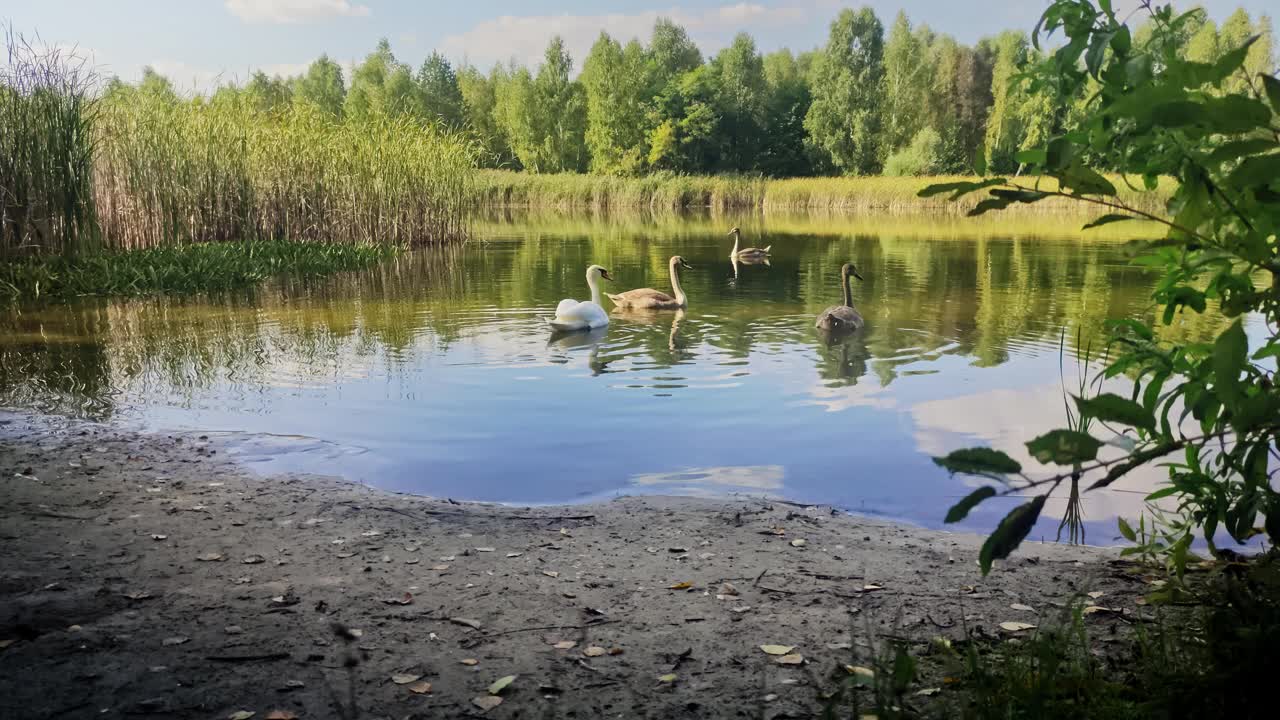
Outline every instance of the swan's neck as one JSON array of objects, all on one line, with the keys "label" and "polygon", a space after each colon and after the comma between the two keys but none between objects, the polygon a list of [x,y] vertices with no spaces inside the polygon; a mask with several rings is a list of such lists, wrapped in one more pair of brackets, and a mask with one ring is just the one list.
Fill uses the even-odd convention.
[{"label": "swan's neck", "polygon": [[685,294],[680,284],[679,275],[679,268],[678,263],[674,262],[670,264],[670,278],[675,297],[678,303],[682,306],[686,305],[687,299]]},{"label": "swan's neck", "polygon": [[597,278],[594,273],[588,273],[587,280],[591,294],[591,302],[600,305],[602,300]]},{"label": "swan's neck", "polygon": [[850,274],[844,273],[846,274],[842,274],[843,284],[843,304],[847,307],[852,307],[851,288]]},{"label": "swan's neck", "polygon": [[731,251],[731,255],[736,256],[739,252],[739,242],[740,236],[737,232],[734,235],[734,243],[733,247]]}]

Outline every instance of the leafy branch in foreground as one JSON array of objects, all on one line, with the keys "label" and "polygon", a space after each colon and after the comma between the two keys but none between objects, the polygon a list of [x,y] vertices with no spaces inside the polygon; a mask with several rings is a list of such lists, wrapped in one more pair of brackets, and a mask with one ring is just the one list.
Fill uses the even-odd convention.
[{"label": "leafy branch in foreground", "polygon": [[[1127,438],[1125,454],[1101,460],[1097,455],[1105,442],[1087,431],[1088,422],[1049,431],[1026,444],[1031,455],[1042,464],[1071,466],[1072,470],[1033,480],[1009,455],[987,448],[959,450],[934,461],[951,471],[997,479],[1005,488],[981,487],[952,508],[946,521],[957,522],[982,501],[1003,494],[1039,492],[1007,515],[986,542],[980,558],[983,572],[1015,549],[1035,523],[1046,500],[1065,479],[1091,478],[1088,491],[1107,487],[1135,469],[1160,461],[1168,470],[1167,484],[1148,496],[1148,502],[1174,497],[1184,521],[1168,546],[1185,549],[1198,529],[1212,549],[1219,528],[1240,544],[1260,532],[1280,542],[1280,494],[1273,487],[1280,447],[1280,394],[1275,379],[1280,340],[1280,80],[1270,74],[1248,75],[1245,62],[1256,36],[1209,63],[1186,60],[1184,31],[1202,9],[1176,15],[1171,6],[1141,2],[1153,32],[1140,44],[1107,0],[1054,0],[1038,23],[1034,41],[1061,31],[1065,42],[1014,81],[1058,98],[1089,97],[1075,121],[1056,118],[1056,132],[1042,145],[1016,154],[1029,181],[1016,182],[1002,177],[934,185],[921,190],[920,195],[987,193],[971,216],[1056,197],[1094,204],[1108,211],[1084,228],[1135,220],[1159,223],[1167,230],[1164,238],[1147,244],[1135,262],[1164,270],[1153,297],[1160,309],[1159,323],[1171,325],[1179,313],[1216,310],[1232,321],[1211,345],[1160,341],[1153,323],[1127,319],[1113,323],[1111,341],[1116,357],[1102,372],[1103,379],[1132,378],[1131,397],[1109,394],[1074,398],[1080,417],[1096,420]],[[1125,203],[1102,171],[1138,179],[1147,193],[1172,180],[1177,186],[1162,216]],[[1262,328],[1251,345],[1245,323]],[[1121,534],[1132,539],[1132,529],[1122,521]],[[1267,519],[1262,530],[1253,527],[1261,514]]]}]

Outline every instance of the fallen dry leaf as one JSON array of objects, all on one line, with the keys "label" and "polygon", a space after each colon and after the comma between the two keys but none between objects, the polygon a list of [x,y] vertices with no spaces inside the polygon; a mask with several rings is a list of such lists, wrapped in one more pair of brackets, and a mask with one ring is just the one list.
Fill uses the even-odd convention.
[{"label": "fallen dry leaf", "polygon": [[396,674],[391,676],[391,679],[394,684],[401,685],[406,685],[418,681],[421,677],[421,675],[415,674]]},{"label": "fallen dry leaf", "polygon": [[848,665],[844,665],[844,670],[851,675],[867,679],[874,678],[875,674],[874,670],[863,666]]},{"label": "fallen dry leaf", "polygon": [[466,666],[474,666],[478,664],[478,660],[471,658],[461,659],[460,663]]},{"label": "fallen dry leaf", "polygon": [[506,554],[506,558],[516,558],[522,556],[524,552],[511,552]]},{"label": "fallen dry leaf", "polygon": [[603,647],[595,646],[589,646],[583,650],[583,654],[588,657],[597,657],[605,655],[606,651]]},{"label": "fallen dry leaf", "polygon": [[265,716],[265,720],[297,720],[297,715],[290,711],[286,710],[274,710]]},{"label": "fallen dry leaf", "polygon": [[427,694],[432,692],[432,683],[425,681],[421,681],[409,685],[408,689],[415,694]]},{"label": "fallen dry leaf", "polygon": [[163,646],[175,646],[184,644],[190,640],[186,637],[170,637],[165,639],[161,642]]},{"label": "fallen dry leaf", "polygon": [[720,594],[728,596],[735,596],[739,595],[738,589],[733,585],[725,581],[720,588]]},{"label": "fallen dry leaf", "polygon": [[868,592],[882,590],[883,588],[882,586],[874,584],[865,584],[862,589],[864,592]]},{"label": "fallen dry leaf", "polygon": [[684,581],[683,582],[679,582],[669,586],[668,589],[678,590],[689,589],[693,587],[693,582]]},{"label": "fallen dry leaf", "polygon": [[541,572],[546,576],[553,578],[558,578],[559,573],[555,571],[549,571],[545,570]]},{"label": "fallen dry leaf", "polygon": [[613,647],[608,650],[608,654],[611,656],[615,656],[620,655],[624,653],[623,649],[619,647]]},{"label": "fallen dry leaf", "polygon": [[407,592],[400,598],[388,598],[383,600],[384,604],[395,605],[410,605],[413,601],[413,595]]},{"label": "fallen dry leaf", "polygon": [[265,558],[260,555],[251,555],[242,559],[242,564],[260,564],[265,562]]},{"label": "fallen dry leaf", "polygon": [[775,659],[775,662],[779,664],[792,665],[803,664],[803,659],[802,654],[794,653],[784,655]]},{"label": "fallen dry leaf", "polygon": [[469,627],[475,630],[480,630],[482,626],[480,622],[474,619],[459,617],[449,618],[450,622]]},{"label": "fallen dry leaf", "polygon": [[489,686],[488,691],[491,695],[498,695],[516,680],[518,676],[516,675],[507,675],[495,681]]},{"label": "fallen dry leaf", "polygon": [[1034,611],[1034,608],[1025,604],[1015,603],[1010,606],[1011,609],[1022,611]]},{"label": "fallen dry leaf", "polygon": [[366,531],[362,533],[362,537],[376,537],[381,535],[381,531],[371,530],[370,531]]},{"label": "fallen dry leaf", "polygon": [[568,650],[576,647],[577,643],[576,641],[568,640],[564,640],[566,641],[561,641],[554,644],[554,648],[562,650]]},{"label": "fallen dry leaf", "polygon": [[801,548],[807,546],[807,540],[803,539],[795,539],[790,542],[791,547]]},{"label": "fallen dry leaf", "polygon": [[306,684],[302,681],[293,679],[285,682],[281,689],[281,690],[288,691],[304,688]]},{"label": "fallen dry leaf", "polygon": [[677,675],[673,673],[658,676],[657,680],[661,683],[669,684],[674,683],[677,679]]},{"label": "fallen dry leaf", "polygon": [[149,599],[153,597],[151,593],[147,591],[132,591],[134,592],[125,593],[124,597],[131,600],[136,600],[134,601]]},{"label": "fallen dry leaf", "polygon": [[487,712],[502,704],[502,698],[494,695],[489,695],[473,698],[471,702],[483,712]]},{"label": "fallen dry leaf", "polygon": [[772,645],[759,645],[760,649],[768,655],[783,656],[791,653],[795,648],[794,646]]},{"label": "fallen dry leaf", "polygon": [[744,613],[750,610],[752,608],[749,606],[742,606],[738,607],[731,608],[731,612],[736,613]]},{"label": "fallen dry leaf", "polygon": [[1011,632],[1017,632],[1036,628],[1036,625],[1022,622],[1007,621],[1000,623],[1000,627],[1005,630]]},{"label": "fallen dry leaf", "polygon": [[1105,593],[1101,591],[1094,591],[1086,594],[1091,598],[1096,599],[1102,597]]},{"label": "fallen dry leaf", "polygon": [[196,561],[211,562],[223,561],[223,555],[219,553],[206,553],[196,557]]},{"label": "fallen dry leaf", "polygon": [[1088,615],[1099,613],[1113,613],[1117,611],[1115,609],[1106,607],[1093,605],[1083,608],[1083,614]]},{"label": "fallen dry leaf", "polygon": [[256,714],[254,711],[241,710],[233,713],[228,716],[228,720],[248,720]]},{"label": "fallen dry leaf", "polygon": [[439,564],[432,567],[431,569],[435,571],[446,571],[450,569],[450,565],[446,564]]},{"label": "fallen dry leaf", "polygon": [[486,553],[495,551],[495,548],[491,547],[478,547],[474,549],[478,552]]}]

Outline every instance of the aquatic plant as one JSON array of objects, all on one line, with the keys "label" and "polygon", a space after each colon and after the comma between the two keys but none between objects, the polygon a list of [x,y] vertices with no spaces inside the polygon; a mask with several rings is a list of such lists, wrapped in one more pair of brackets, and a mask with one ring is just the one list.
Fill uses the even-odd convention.
[{"label": "aquatic plant", "polygon": [[25,301],[95,295],[136,295],[219,291],[248,286],[274,276],[312,277],[340,271],[366,268],[395,254],[396,249],[391,245],[276,241],[246,241],[237,243],[209,243],[161,247],[123,252],[94,253],[75,256],[50,255],[21,258],[0,265],[0,300]]}]

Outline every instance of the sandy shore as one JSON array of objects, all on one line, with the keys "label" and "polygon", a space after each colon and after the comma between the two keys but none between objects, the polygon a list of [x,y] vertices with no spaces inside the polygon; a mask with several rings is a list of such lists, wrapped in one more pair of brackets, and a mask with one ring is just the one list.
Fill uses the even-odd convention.
[{"label": "sandy shore", "polygon": [[[868,520],[821,508],[750,499],[713,501],[642,496],[587,506],[526,508],[456,503],[393,494],[326,477],[260,477],[226,459],[198,435],[147,435],[64,419],[0,411],[0,718],[228,717],[239,711],[307,718],[340,717],[353,685],[360,718],[597,718],[810,717],[846,663],[868,664],[871,645],[887,634],[926,644],[931,638],[1000,633],[1000,621],[1036,622],[1075,593],[1105,591],[1110,606],[1132,608],[1137,584],[1112,566],[1113,551],[1030,544],[983,580],[974,563],[981,539]],[[494,680],[518,675],[487,712],[477,704]],[[763,644],[794,646],[799,664],[781,664],[758,648]],[[947,690],[913,702],[945,703]],[[1117,619],[1098,613],[1099,633]],[[358,632],[344,643],[334,625]]]}]

